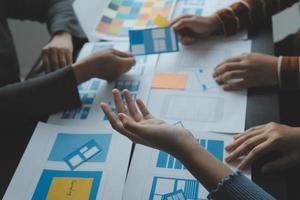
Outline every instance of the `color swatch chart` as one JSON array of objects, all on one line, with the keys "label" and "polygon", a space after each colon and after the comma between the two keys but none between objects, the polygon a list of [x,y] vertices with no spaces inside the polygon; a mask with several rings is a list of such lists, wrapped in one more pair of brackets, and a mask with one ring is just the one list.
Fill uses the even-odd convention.
[{"label": "color swatch chart", "polygon": [[[200,139],[202,140],[198,140],[199,144],[203,147],[206,148],[208,152],[209,152],[217,158],[218,160],[223,161],[224,155],[224,141],[212,140]],[[168,154],[163,151],[160,151],[158,157],[156,167],[160,168],[179,169],[186,169],[183,164],[172,156]]]},{"label": "color swatch chart", "polygon": [[177,0],[116,0],[112,0],[104,12],[100,21],[97,27],[97,31],[98,33],[114,35],[115,36],[127,36],[129,30],[136,28],[143,28],[153,26],[152,20],[158,15],[165,16],[163,17],[168,18],[172,14],[172,10]]}]

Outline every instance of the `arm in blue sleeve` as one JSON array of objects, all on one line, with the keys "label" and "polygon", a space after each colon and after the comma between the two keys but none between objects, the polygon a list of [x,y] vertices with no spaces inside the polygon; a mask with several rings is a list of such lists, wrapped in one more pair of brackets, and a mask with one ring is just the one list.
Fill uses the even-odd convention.
[{"label": "arm in blue sleeve", "polygon": [[227,178],[223,180],[218,184],[217,189],[213,191],[209,194],[208,199],[213,200],[229,200],[227,199],[234,200],[274,200],[276,199],[266,192],[260,187],[253,182],[251,181],[240,172],[238,172],[231,175]]}]

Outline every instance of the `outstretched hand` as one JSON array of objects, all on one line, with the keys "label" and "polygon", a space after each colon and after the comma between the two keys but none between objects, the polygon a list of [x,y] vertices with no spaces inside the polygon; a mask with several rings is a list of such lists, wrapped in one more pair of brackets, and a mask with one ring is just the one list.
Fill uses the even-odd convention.
[{"label": "outstretched hand", "polygon": [[[118,116],[112,111],[108,104],[104,103],[101,103],[101,107],[108,118],[110,123],[115,130],[127,137],[134,142],[165,151],[173,155],[178,153],[180,147],[185,148],[186,143],[195,141],[195,140],[191,133],[185,129],[168,124],[161,120],[155,118],[148,110],[141,99],[135,100],[137,101],[132,100],[130,92],[125,89],[123,93],[127,107],[127,109],[122,100],[120,91],[115,89],[112,92],[114,98],[114,102],[118,113]],[[128,108],[128,115],[126,113]]]}]

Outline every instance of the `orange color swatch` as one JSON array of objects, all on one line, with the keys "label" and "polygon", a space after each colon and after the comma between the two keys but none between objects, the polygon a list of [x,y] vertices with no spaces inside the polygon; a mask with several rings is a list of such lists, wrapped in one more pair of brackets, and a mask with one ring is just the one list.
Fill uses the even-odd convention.
[{"label": "orange color swatch", "polygon": [[185,89],[188,76],[186,73],[159,73],[155,75],[152,84],[152,88],[159,89],[174,89],[181,90]]}]

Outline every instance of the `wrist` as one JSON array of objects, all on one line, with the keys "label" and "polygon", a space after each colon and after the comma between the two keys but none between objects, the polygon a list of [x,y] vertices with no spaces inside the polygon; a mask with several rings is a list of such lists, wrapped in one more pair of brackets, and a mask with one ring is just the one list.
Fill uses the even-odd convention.
[{"label": "wrist", "polygon": [[216,33],[222,31],[222,25],[219,19],[217,14],[214,14],[208,17],[211,25],[212,25],[212,27],[211,34]]},{"label": "wrist", "polygon": [[90,79],[91,78],[92,78],[89,72],[90,71],[86,69],[88,68],[84,63],[78,62],[76,64],[75,62],[72,66],[75,78],[77,82],[77,84],[80,84]]},{"label": "wrist", "polygon": [[56,33],[53,35],[53,38],[62,38],[67,39],[71,41],[72,40],[72,36],[69,32],[61,31]]}]

